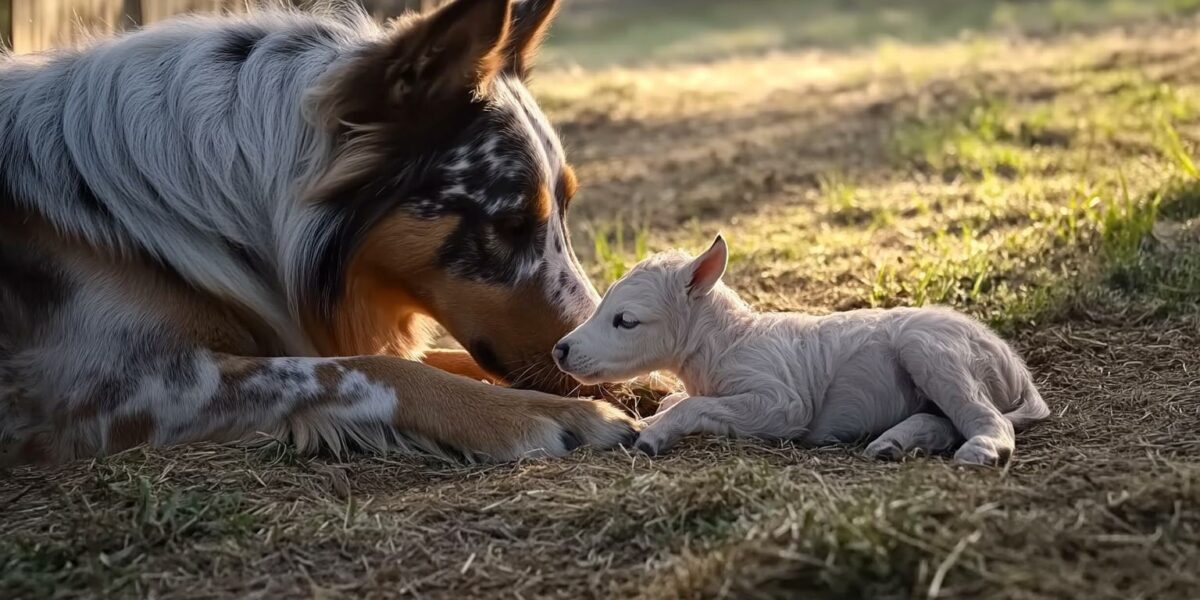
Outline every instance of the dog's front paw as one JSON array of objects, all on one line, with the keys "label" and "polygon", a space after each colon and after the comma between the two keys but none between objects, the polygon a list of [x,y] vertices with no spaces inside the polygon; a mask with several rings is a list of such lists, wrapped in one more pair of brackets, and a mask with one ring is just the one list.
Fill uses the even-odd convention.
[{"label": "dog's front paw", "polygon": [[955,463],[988,466],[1001,466],[1007,463],[1013,451],[1012,446],[996,439],[984,436],[975,436],[966,441],[955,453],[954,457]]}]

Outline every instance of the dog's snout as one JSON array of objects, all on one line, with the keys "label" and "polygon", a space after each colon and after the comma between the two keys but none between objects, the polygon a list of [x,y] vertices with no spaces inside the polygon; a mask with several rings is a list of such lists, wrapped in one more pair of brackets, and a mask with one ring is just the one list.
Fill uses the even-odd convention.
[{"label": "dog's snout", "polygon": [[570,344],[566,342],[560,342],[554,347],[553,354],[555,360],[561,363],[567,359],[570,351]]}]

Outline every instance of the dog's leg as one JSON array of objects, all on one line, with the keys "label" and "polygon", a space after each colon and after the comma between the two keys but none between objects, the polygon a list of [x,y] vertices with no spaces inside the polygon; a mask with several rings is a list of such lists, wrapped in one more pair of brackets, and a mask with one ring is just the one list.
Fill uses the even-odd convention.
[{"label": "dog's leg", "polygon": [[637,447],[647,454],[656,455],[665,451],[687,434],[708,433],[737,437],[756,437],[772,439],[792,438],[800,434],[790,424],[786,402],[758,394],[743,394],[719,398],[698,396],[688,397],[680,401],[667,411],[656,415],[638,437]]},{"label": "dog's leg", "polygon": [[906,335],[899,343],[897,355],[902,366],[908,371],[914,383],[945,415],[967,441],[955,452],[955,460],[962,463],[985,465],[999,465],[1008,461],[1015,447],[1015,435],[1013,426],[987,398],[984,385],[975,378],[969,364],[972,354],[969,349],[948,346],[941,340],[918,332]]},{"label": "dog's leg", "polygon": [[495,384],[503,383],[501,379],[487,372],[464,350],[437,349],[428,351],[422,358],[423,363],[449,373],[466,377],[478,381],[484,381]]},{"label": "dog's leg", "polygon": [[383,356],[339,358],[250,358],[199,351],[143,359],[88,386],[69,405],[74,426],[68,431],[51,432],[59,460],[83,454],[105,454],[143,443],[166,445],[196,441],[238,441],[262,432],[290,438],[305,451],[323,445],[337,452],[350,445],[381,451],[396,444],[462,460],[501,461],[533,455],[562,455],[582,445],[605,447],[632,443],[636,433],[631,421],[608,403],[563,398],[478,383],[414,362]]},{"label": "dog's leg", "polygon": [[930,454],[936,454],[950,451],[962,442],[962,438],[958,431],[948,419],[937,415],[926,413],[920,413],[911,416],[886,431],[867,446],[865,453],[869,457],[885,460],[900,460],[915,448]]}]

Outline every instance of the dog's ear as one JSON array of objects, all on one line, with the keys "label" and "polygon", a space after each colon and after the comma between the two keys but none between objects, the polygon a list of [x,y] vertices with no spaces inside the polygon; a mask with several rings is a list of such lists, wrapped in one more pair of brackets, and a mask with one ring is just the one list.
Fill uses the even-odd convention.
[{"label": "dog's ear", "polygon": [[518,0],[512,11],[513,20],[505,51],[506,59],[506,69],[523,79],[527,77],[537,52],[544,40],[546,34],[561,5],[560,0]]},{"label": "dog's ear", "polygon": [[727,245],[722,236],[718,234],[710,248],[691,262],[686,271],[690,278],[687,288],[688,296],[694,298],[707,295],[721,278],[726,270],[728,255]]},{"label": "dog's ear", "polygon": [[488,88],[490,82],[504,66],[512,17],[510,0],[456,0],[430,13],[401,19],[395,22],[388,36],[363,52],[325,82],[315,93],[317,109],[326,120],[335,124],[367,125],[392,121],[405,112],[423,112],[427,118],[478,100]]}]

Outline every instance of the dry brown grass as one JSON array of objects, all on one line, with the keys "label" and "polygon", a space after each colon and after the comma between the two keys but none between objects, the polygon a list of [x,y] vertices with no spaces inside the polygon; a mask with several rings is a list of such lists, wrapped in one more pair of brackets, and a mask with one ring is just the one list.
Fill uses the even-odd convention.
[{"label": "dry brown grass", "polygon": [[1191,598],[1200,590],[1200,280],[1200,192],[1180,162],[1165,152],[1155,125],[1164,114],[1192,153],[1200,117],[1200,74],[1194,23],[1022,42],[995,39],[844,54],[787,55],[662,69],[544,74],[539,89],[561,124],[586,186],[573,219],[584,260],[606,279],[648,248],[701,244],[717,227],[727,231],[736,250],[731,282],[760,306],[829,310],[872,304],[945,301],[1001,325],[1024,355],[1055,414],[1051,421],[1019,437],[1016,459],[1004,470],[962,469],[937,456],[886,465],[861,458],[859,446],[810,449],[745,441],[691,440],[659,460],[621,452],[581,452],[564,460],[469,468],[408,457],[309,458],[276,444],[252,450],[207,446],[130,452],[100,461],[12,472],[0,478],[0,598],[118,595],[164,597],[772,597]]},{"label": "dry brown grass", "polygon": [[583,453],[564,460],[489,467],[460,467],[407,458],[362,458],[347,462],[296,457],[280,445],[252,451],[207,446],[161,451],[136,450],[99,462],[13,474],[0,488],[0,553],[6,597],[105,592],[175,597],[312,595],[316,596],[535,597],[786,597],[802,590],[819,597],[1189,597],[1200,583],[1200,406],[1197,402],[1196,346],[1200,345],[1200,321],[1190,317],[1115,329],[1098,323],[1074,323],[1018,339],[1056,412],[1053,421],[1023,436],[1016,460],[1005,470],[960,469],[937,457],[885,465],[858,457],[857,448],[806,449],[736,441],[696,440],[658,461],[621,452]]}]

